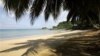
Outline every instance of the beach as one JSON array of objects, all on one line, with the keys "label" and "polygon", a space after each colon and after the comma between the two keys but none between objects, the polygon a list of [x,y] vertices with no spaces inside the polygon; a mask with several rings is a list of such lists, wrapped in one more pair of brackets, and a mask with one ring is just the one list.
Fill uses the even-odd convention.
[{"label": "beach", "polygon": [[[38,36],[24,36],[25,37],[19,38],[19,39],[3,40],[3,41],[0,41],[0,51],[6,50],[6,52],[0,52],[0,56],[20,56],[27,51],[28,48],[27,44],[26,47],[24,47],[25,43],[28,42],[28,41],[31,42],[31,40],[34,40],[35,41],[35,40],[46,40],[46,39],[52,39],[55,38],[55,39],[62,38],[62,37],[54,37],[54,36],[61,36],[61,35],[65,35],[66,34],[66,35],[73,34],[73,33],[79,33],[84,31],[76,30],[75,31],[64,31],[64,32],[59,32],[57,33],[57,32],[55,34],[53,33],[53,34],[40,35],[40,36],[38,35]],[[19,46],[18,48],[15,47]],[[14,46],[16,49],[14,49]],[[19,48],[19,47],[21,47]],[[69,38],[70,38],[70,37]],[[32,42],[33,43],[33,42]],[[34,46],[34,45],[33,46]]]}]

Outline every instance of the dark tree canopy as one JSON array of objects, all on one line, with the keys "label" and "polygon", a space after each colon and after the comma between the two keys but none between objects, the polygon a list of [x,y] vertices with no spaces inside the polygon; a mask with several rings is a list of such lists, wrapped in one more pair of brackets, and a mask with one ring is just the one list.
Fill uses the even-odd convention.
[{"label": "dark tree canopy", "polygon": [[69,12],[67,16],[67,21],[71,21],[73,23],[77,23],[75,22],[81,21],[81,23],[95,24],[99,24],[100,26],[100,0],[4,0],[5,6],[5,8],[7,11],[12,10],[15,12],[16,18],[17,19],[21,18],[19,17],[23,15],[25,11],[29,9],[31,6],[30,12],[31,18],[31,22],[33,22],[35,18],[39,16],[41,14],[41,10],[42,12],[44,9],[45,20],[48,20],[49,15],[52,14],[55,20],[58,16],[60,11],[60,8],[63,8],[64,10],[68,10]]}]

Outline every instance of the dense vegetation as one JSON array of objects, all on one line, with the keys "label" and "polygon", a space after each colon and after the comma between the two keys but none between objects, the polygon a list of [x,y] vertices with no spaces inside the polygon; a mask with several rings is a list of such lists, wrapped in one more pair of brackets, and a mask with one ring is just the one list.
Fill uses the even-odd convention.
[{"label": "dense vegetation", "polygon": [[[53,27],[53,29],[68,29],[75,30],[80,29],[81,30],[90,29],[94,29],[96,28],[91,25],[92,24],[78,22],[74,24],[72,22],[68,22],[64,21],[65,22],[60,22],[58,25]],[[98,24],[98,29],[100,27]]]},{"label": "dense vegetation", "polygon": [[52,28],[57,29],[72,29],[73,24],[72,26],[71,22],[69,22],[63,21],[65,22],[61,22],[55,27]]}]

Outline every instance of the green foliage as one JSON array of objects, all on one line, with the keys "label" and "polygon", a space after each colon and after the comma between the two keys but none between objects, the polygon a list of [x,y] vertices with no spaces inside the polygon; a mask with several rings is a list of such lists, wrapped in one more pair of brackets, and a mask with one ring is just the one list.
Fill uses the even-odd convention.
[{"label": "green foliage", "polygon": [[67,22],[65,21],[60,23],[57,25],[58,30],[59,29],[71,29],[73,25],[72,26],[71,22]]}]

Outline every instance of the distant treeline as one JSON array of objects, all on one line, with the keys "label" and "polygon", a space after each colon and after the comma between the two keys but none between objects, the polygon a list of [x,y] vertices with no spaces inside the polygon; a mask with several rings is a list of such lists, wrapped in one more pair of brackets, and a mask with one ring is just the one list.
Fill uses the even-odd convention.
[{"label": "distant treeline", "polygon": [[[89,29],[94,29],[95,27],[93,25],[85,23],[78,22],[75,24],[74,24],[70,22],[64,21],[65,22],[60,22],[58,25],[53,27],[53,29],[82,29],[80,30]],[[98,26],[99,28],[100,30],[100,26]]]},{"label": "distant treeline", "polygon": [[67,22],[65,21],[58,24],[58,25],[53,27],[53,29],[72,29],[73,25],[71,22]]}]

